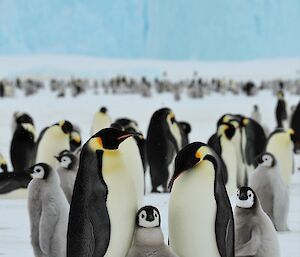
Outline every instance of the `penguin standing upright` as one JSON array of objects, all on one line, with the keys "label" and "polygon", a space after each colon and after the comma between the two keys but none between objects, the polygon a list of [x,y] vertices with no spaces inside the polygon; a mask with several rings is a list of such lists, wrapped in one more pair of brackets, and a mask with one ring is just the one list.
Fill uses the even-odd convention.
[{"label": "penguin standing upright", "polygon": [[29,171],[33,180],[29,183],[28,190],[28,205],[31,230],[31,242],[33,247],[34,253],[36,257],[45,256],[49,256],[66,257],[66,242],[69,205],[59,184],[59,178],[56,172],[52,168],[52,167],[45,163],[38,163],[30,168]]},{"label": "penguin standing upright", "polygon": [[289,197],[288,188],[281,177],[278,164],[274,156],[270,153],[265,152],[257,158],[258,165],[256,169],[250,174],[249,179],[249,185],[255,192],[257,196],[260,200],[261,205],[263,209],[272,221],[277,231],[288,231],[287,221],[289,208]]},{"label": "penguin standing upright", "polygon": [[261,257],[280,257],[280,253],[279,244],[275,229],[270,219],[262,209],[258,198],[253,190],[249,187],[241,187],[237,193],[237,200],[234,217],[235,219],[235,256],[238,257],[246,256]]},{"label": "penguin standing upright", "polygon": [[[120,145],[124,144],[133,134],[113,128],[108,128],[100,131],[93,136],[85,145],[81,153],[79,168],[78,174],[75,183],[71,205],[71,210],[70,218],[74,227],[76,228],[76,220],[83,217],[80,216],[76,217],[76,211],[72,207],[78,202],[76,209],[80,212],[85,203],[80,201],[89,202],[89,196],[97,185],[94,176],[92,179],[93,183],[82,174],[88,171],[88,167],[90,163],[83,160],[87,147],[103,152],[100,172],[107,187],[108,192],[107,199],[107,207],[110,223],[110,233],[107,251],[104,251],[105,255],[98,255],[108,257],[118,257],[125,256],[131,244],[134,231],[135,217],[138,207],[138,198],[134,180],[133,181],[131,170],[136,165],[131,162],[135,160],[131,157],[127,160],[128,155],[124,154],[125,148]],[[79,256],[76,254],[76,246],[73,252],[75,255],[70,254],[67,256]],[[81,237],[75,233],[71,233],[73,237],[78,238]],[[87,165],[84,169],[81,165],[83,161]],[[81,195],[83,189],[87,190],[87,193]],[[95,213],[95,219],[99,220],[99,215]],[[139,155],[135,158],[140,158]],[[69,230],[71,225],[70,223]]]},{"label": "penguin standing upright", "polygon": [[283,91],[279,91],[277,94],[278,101],[277,102],[275,114],[276,116],[277,128],[283,128],[287,129],[288,128],[287,119],[286,103],[284,97],[284,95]]},{"label": "penguin standing upright", "polygon": [[133,243],[126,257],[178,257],[164,242],[163,234],[160,227],[161,219],[159,211],[156,207],[150,206],[145,206],[139,210],[136,216],[136,230],[134,236]]},{"label": "penguin standing upright", "polygon": [[16,129],[17,125],[19,125],[23,123],[28,123],[33,125],[34,127],[34,122],[32,117],[27,113],[21,112],[15,112],[13,115],[11,129],[12,133],[14,133]]},{"label": "penguin standing upright", "polygon": [[286,131],[282,129],[277,129],[273,132],[272,132],[268,139],[266,147],[266,151],[274,155],[277,161],[278,161],[280,173],[286,186],[289,186],[291,181],[292,174],[294,173],[294,166],[293,147],[293,143],[295,140],[295,133],[293,129]]},{"label": "penguin standing upright", "polygon": [[251,118],[256,121],[256,122],[261,124],[262,120],[262,118],[258,105],[254,105],[253,108],[253,110],[251,114]]},{"label": "penguin standing upright", "polygon": [[22,124],[18,124],[15,131],[11,142],[10,151],[11,162],[13,167],[14,172],[23,172],[28,168],[33,165],[34,160],[35,140],[35,129],[33,125],[29,123],[20,123]]},{"label": "penguin standing upright", "polygon": [[61,151],[66,150],[70,150],[70,141],[69,136],[73,129],[72,124],[68,121],[61,121],[49,127],[44,129],[40,134],[36,144],[36,156],[35,163],[43,162],[48,164],[55,169],[57,162],[55,158]]},{"label": "penguin standing upright", "polygon": [[74,185],[78,169],[78,159],[77,155],[76,155],[70,151],[66,150],[64,150],[57,156],[56,157],[59,163],[57,166],[56,170],[59,175],[60,179],[60,184],[63,191],[69,203],[71,203],[72,196],[73,190]]},{"label": "penguin standing upright", "polygon": [[95,114],[93,118],[91,131],[91,135],[92,135],[105,128],[111,127],[110,126],[112,122],[111,119],[107,112],[108,112],[107,108],[105,107],[101,107],[99,111],[95,113]]},{"label": "penguin standing upright", "polygon": [[170,183],[171,191],[169,206],[169,240],[171,249],[179,256],[190,257],[198,256],[223,257],[234,257],[234,225],[233,216],[230,203],[224,183],[222,172],[220,168],[220,160],[216,153],[204,143],[196,142],[188,145],[177,154],[175,161],[175,171]]},{"label": "penguin standing upright", "polygon": [[147,140],[147,155],[149,163],[152,186],[152,192],[159,192],[157,188],[162,185],[164,192],[167,192],[167,185],[169,177],[169,166],[172,162],[176,153],[181,149],[181,137],[180,130],[176,121],[174,113],[168,108],[162,108],[154,113],[151,119],[150,124],[148,129]]}]

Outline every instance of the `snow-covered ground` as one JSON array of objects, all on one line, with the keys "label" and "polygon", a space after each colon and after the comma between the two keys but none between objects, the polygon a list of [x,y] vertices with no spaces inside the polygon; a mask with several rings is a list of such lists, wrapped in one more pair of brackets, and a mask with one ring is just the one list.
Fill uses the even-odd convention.
[{"label": "snow-covered ground", "polygon": [[[135,119],[139,124],[142,131],[146,133],[151,115],[156,109],[167,106],[173,109],[178,120],[186,120],[192,124],[191,141],[206,141],[216,128],[216,121],[225,112],[241,113],[250,116],[253,104],[259,104],[264,122],[271,130],[275,125],[274,109],[276,102],[275,97],[268,91],[253,97],[213,94],[202,99],[188,99],[185,95],[180,102],[175,102],[172,95],[168,94],[157,95],[151,98],[144,98],[133,95],[94,95],[90,92],[75,99],[69,96],[60,100],[48,91],[41,91],[36,95],[26,98],[19,91],[15,98],[0,99],[0,151],[8,161],[11,136],[10,125],[13,111],[28,111],[34,118],[38,132],[45,126],[52,124],[61,119],[67,119],[80,126],[82,130],[84,140],[88,139],[93,113],[102,106],[107,106],[110,114],[113,119],[126,116]],[[28,257],[33,256],[29,236],[29,222],[25,199],[20,200],[0,200],[0,256],[10,257],[19,256]],[[297,169],[290,189],[291,197],[291,203],[289,219],[289,225],[291,232],[279,233],[282,257],[298,257],[300,249],[300,173]],[[167,239],[168,195],[164,194],[148,194],[145,198],[145,204],[153,204],[159,208],[162,216],[162,225],[165,236]],[[288,106],[298,103],[300,97],[287,95]],[[300,167],[300,161],[297,157],[296,167]],[[149,183],[149,177],[147,177],[148,191],[150,190]]]}]

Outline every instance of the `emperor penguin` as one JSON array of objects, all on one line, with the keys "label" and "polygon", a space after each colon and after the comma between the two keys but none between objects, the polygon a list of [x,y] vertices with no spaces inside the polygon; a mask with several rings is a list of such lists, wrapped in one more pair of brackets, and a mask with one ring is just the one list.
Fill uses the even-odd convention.
[{"label": "emperor penguin", "polygon": [[0,173],[6,173],[8,172],[7,163],[3,155],[0,153]]},{"label": "emperor penguin", "polygon": [[126,256],[127,257],[178,257],[164,242],[163,234],[160,227],[161,221],[161,217],[159,211],[156,207],[150,206],[143,206],[138,212],[136,216],[136,228],[133,240],[133,243]]},{"label": "emperor penguin", "polygon": [[73,152],[80,147],[82,142],[81,139],[81,133],[79,127],[73,125],[73,129],[69,136],[70,138],[70,150]]},{"label": "emperor penguin", "polygon": [[182,142],[181,143],[181,147],[183,147],[189,144],[189,134],[191,133],[192,129],[191,125],[188,122],[184,121],[181,121],[177,122],[177,123],[180,129]]},{"label": "emperor penguin", "polygon": [[[94,183],[99,183],[92,177],[93,183],[90,181],[88,185],[86,179],[82,173],[87,171],[91,161],[85,162],[87,167],[81,171],[81,162],[83,162],[83,157],[87,147],[102,152],[102,158],[101,167],[97,169],[100,172],[107,187],[108,192],[106,205],[108,212],[110,224],[110,230],[108,246],[106,251],[102,251],[106,254],[98,256],[117,257],[125,256],[131,244],[135,225],[135,216],[138,210],[138,197],[131,171],[133,158],[128,155],[124,154],[124,149],[121,149],[121,145],[125,143],[133,134],[113,128],[107,128],[100,131],[93,136],[83,148],[81,154],[78,174],[76,178],[71,205],[71,209],[70,220],[73,215],[76,219],[76,211],[72,209],[73,203],[84,201],[89,203],[88,196],[81,195],[82,190],[87,190],[90,195],[93,191]],[[82,207],[84,203],[78,203],[78,212],[82,212]],[[99,220],[99,214],[95,213],[95,219]],[[68,256],[78,256],[75,251],[71,251],[76,255],[69,254]],[[81,191],[77,192],[79,186],[82,187]],[[75,219],[73,225],[76,227]],[[95,212],[98,210],[95,207]],[[75,233],[72,233],[75,237]]]},{"label": "emperor penguin", "polygon": [[284,94],[281,90],[277,92],[277,97],[278,99],[275,112],[276,120],[277,124],[277,128],[281,128],[286,129],[288,128],[287,119],[288,119],[287,115],[286,104],[284,97]]},{"label": "emperor penguin", "polygon": [[223,257],[234,257],[234,224],[233,215],[229,199],[226,190],[221,169],[219,157],[210,147],[203,143],[199,142],[194,142],[183,148],[177,155],[175,161],[175,172],[170,182],[171,192],[169,204],[169,240],[171,249],[179,256],[190,257],[198,256]]},{"label": "emperor penguin", "polygon": [[155,112],[152,117],[150,123],[148,130],[146,147],[147,151],[147,155],[149,163],[152,186],[152,192],[159,192],[157,188],[162,185],[164,192],[169,192],[167,187],[169,176],[173,174],[169,174],[169,167],[172,163],[175,155],[181,148],[181,137],[180,130],[177,123],[175,118],[175,114],[168,108],[162,108]]},{"label": "emperor penguin", "polygon": [[217,133],[208,141],[208,145],[213,148],[216,153],[221,157],[221,161],[223,161],[225,166],[226,172],[223,176],[226,187],[227,192],[230,197],[236,194],[237,186],[237,159],[235,150],[233,142],[231,141],[235,133],[235,128],[232,124],[228,123],[220,123],[217,129]]},{"label": "emperor penguin", "polygon": [[31,243],[36,257],[47,256],[66,257],[66,243],[69,205],[60,186],[58,174],[53,170],[51,166],[45,163],[39,163],[28,169],[32,178],[33,178],[28,186],[28,206],[31,231]]},{"label": "emperor penguin", "polygon": [[262,123],[262,118],[258,105],[254,105],[253,108],[251,115],[251,118],[260,124]]},{"label": "emperor penguin", "polygon": [[93,118],[91,131],[91,135],[93,135],[99,131],[105,128],[109,128],[112,122],[112,121],[110,117],[107,112],[108,112],[107,108],[105,107],[101,107],[99,111],[95,113]]},{"label": "emperor penguin", "polygon": [[290,123],[291,128],[295,131],[295,150],[298,151],[300,150],[300,101],[297,106],[292,115],[291,120],[291,125]]},{"label": "emperor penguin", "polygon": [[295,133],[293,129],[290,129],[286,131],[282,129],[277,129],[272,133],[271,133],[268,139],[266,147],[266,151],[274,155],[278,162],[280,173],[286,186],[290,185],[292,175],[294,172],[294,166],[293,147],[293,143],[295,140]]},{"label": "emperor penguin", "polygon": [[288,229],[287,222],[289,206],[289,197],[288,188],[285,184],[280,174],[279,167],[275,158],[271,153],[266,153],[261,154],[257,159],[258,165],[256,169],[250,174],[249,181],[249,185],[255,192],[260,201],[262,208],[266,213],[269,217],[273,223],[277,231],[287,231]]},{"label": "emperor penguin", "polygon": [[72,195],[75,181],[78,169],[78,163],[79,161],[77,155],[76,155],[70,151],[66,150],[64,150],[57,156],[56,157],[59,163],[58,164],[56,170],[60,178],[60,184],[63,191],[69,203],[71,203]]},{"label": "emperor penguin", "polygon": [[240,187],[237,193],[237,199],[234,218],[235,218],[235,256],[238,257],[246,256],[261,257],[280,257],[280,253],[279,244],[275,229],[270,219],[261,207],[260,202],[254,191],[249,187]]},{"label": "emperor penguin", "polygon": [[34,126],[34,121],[32,117],[27,113],[23,112],[14,112],[12,120],[11,130],[13,134],[15,132],[17,125],[19,125],[23,123],[29,124],[33,124],[31,125]]},{"label": "emperor penguin", "polygon": [[61,151],[66,150],[70,150],[70,140],[69,138],[73,128],[72,124],[68,121],[63,120],[45,129],[41,132],[36,144],[36,156],[35,163],[43,162],[49,164],[52,168],[56,168],[56,162],[55,156],[57,156]]},{"label": "emperor penguin", "polygon": [[15,131],[11,142],[10,151],[11,162],[13,167],[14,172],[23,172],[28,168],[32,166],[34,161],[35,139],[35,130],[34,126],[30,123],[20,123],[22,124],[18,124]]}]

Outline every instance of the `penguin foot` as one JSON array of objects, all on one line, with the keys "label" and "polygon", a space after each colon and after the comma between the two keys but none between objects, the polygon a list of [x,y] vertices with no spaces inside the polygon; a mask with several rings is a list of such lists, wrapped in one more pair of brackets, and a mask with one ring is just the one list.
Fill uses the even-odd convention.
[{"label": "penguin foot", "polygon": [[156,189],[152,189],[151,192],[152,193],[162,193]]}]

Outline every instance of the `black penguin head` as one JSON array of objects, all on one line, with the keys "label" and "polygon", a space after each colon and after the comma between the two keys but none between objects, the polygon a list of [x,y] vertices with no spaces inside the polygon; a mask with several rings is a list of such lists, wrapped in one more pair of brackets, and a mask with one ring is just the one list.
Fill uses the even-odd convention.
[{"label": "black penguin head", "polygon": [[246,187],[241,187],[237,190],[237,194],[236,203],[237,207],[244,209],[252,209],[256,207],[257,201],[256,195],[254,191],[249,187],[248,187],[244,186]]},{"label": "black penguin head", "polygon": [[151,228],[160,227],[161,220],[159,211],[156,207],[150,206],[143,206],[138,212],[136,216],[136,225],[137,227],[146,228]]},{"label": "black penguin head", "polygon": [[256,158],[256,162],[258,163],[258,166],[269,167],[273,167],[275,166],[277,162],[275,156],[272,154],[268,152],[264,152],[266,153],[263,153]]},{"label": "black penguin head", "polygon": [[77,162],[77,156],[70,151],[66,150],[62,150],[64,151],[60,152],[58,156],[55,156],[55,157],[59,162],[62,167],[68,170],[72,170],[74,169]]},{"label": "black penguin head", "polygon": [[15,112],[17,113],[14,113],[15,120],[17,124],[25,123],[29,123],[33,125],[34,125],[33,119],[29,114],[20,112]]},{"label": "black penguin head", "polygon": [[79,147],[81,144],[81,137],[79,132],[74,130],[73,130],[70,135],[70,141],[78,145]]},{"label": "black penguin head", "polygon": [[170,181],[169,186],[170,189],[172,189],[173,184],[176,179],[177,178],[184,172],[192,168],[203,161],[207,160],[211,162],[214,166],[216,170],[217,161],[213,155],[211,148],[207,145],[201,142],[196,142],[189,144],[186,146],[180,151],[178,153],[175,159],[175,169],[174,174]]},{"label": "black penguin head", "polygon": [[236,130],[234,126],[230,123],[226,123],[222,122],[224,123],[220,123],[218,129],[218,134],[221,135],[225,135],[227,139],[231,140],[235,133],[235,129]]},{"label": "black penguin head", "polygon": [[101,149],[114,150],[118,149],[120,144],[125,140],[135,134],[113,128],[106,128],[101,130],[91,137],[90,141],[92,141],[89,143],[93,144],[95,149],[97,148]]},{"label": "black penguin head", "polygon": [[183,121],[179,122],[179,123],[181,127],[187,136],[189,133],[191,133],[191,129],[192,131],[191,126],[188,122],[184,122]]},{"label": "black penguin head", "polygon": [[0,159],[0,173],[3,172],[8,172],[8,170],[6,162],[4,159]]},{"label": "black penguin head", "polygon": [[106,114],[107,112],[107,108],[105,107],[101,107],[99,111],[100,112]]},{"label": "black penguin head", "polygon": [[296,133],[295,133],[294,129],[291,129],[291,128],[287,130],[287,132],[290,136],[291,140],[294,144],[296,144],[298,140],[297,137]]},{"label": "black penguin head", "polygon": [[51,172],[53,171],[51,166],[45,163],[39,163],[35,165],[31,167],[30,167],[28,171],[30,175],[33,179],[37,179],[46,180]]},{"label": "black penguin head", "polygon": [[111,124],[110,127],[113,128],[124,131],[125,130],[124,127],[123,127],[119,124],[115,122]]},{"label": "black penguin head", "polygon": [[73,131],[73,127],[72,123],[66,120],[60,120],[62,121],[57,122],[59,123],[53,124],[59,126],[65,134],[69,134]]}]

